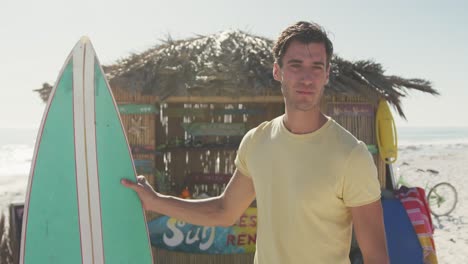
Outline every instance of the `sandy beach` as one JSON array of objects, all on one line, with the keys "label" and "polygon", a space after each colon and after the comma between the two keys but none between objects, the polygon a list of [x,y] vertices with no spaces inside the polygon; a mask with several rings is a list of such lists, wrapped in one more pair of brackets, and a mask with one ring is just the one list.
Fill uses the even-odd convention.
[{"label": "sandy beach", "polygon": [[[439,262],[452,264],[465,263],[468,258],[468,191],[468,182],[466,178],[468,174],[468,143],[462,144],[443,144],[409,145],[400,147],[399,157],[394,167],[395,174],[403,175],[403,179],[412,186],[430,187],[439,182],[447,181],[451,183],[458,189],[458,203],[451,216],[433,217],[435,229],[434,235]],[[32,147],[17,145],[16,147],[10,146],[2,146],[0,161],[0,207],[4,213],[11,202],[23,202],[28,179],[29,165],[32,153]]]},{"label": "sandy beach", "polygon": [[395,166],[395,175],[399,174],[403,176],[404,180],[411,185],[425,188],[429,188],[440,182],[448,182],[457,188],[458,195],[458,203],[453,213],[448,216],[432,217],[435,228],[434,236],[439,263],[444,264],[450,264],[467,263],[468,253],[468,191],[468,182],[465,177],[468,177],[468,143],[462,144],[440,144],[424,145],[404,146],[400,147],[399,158]]}]

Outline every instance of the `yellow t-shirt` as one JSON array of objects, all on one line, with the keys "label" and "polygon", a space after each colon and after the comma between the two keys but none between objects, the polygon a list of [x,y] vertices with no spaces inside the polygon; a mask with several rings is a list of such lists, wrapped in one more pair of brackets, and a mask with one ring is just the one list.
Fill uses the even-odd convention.
[{"label": "yellow t-shirt", "polygon": [[244,137],[240,145],[235,162],[237,169],[245,175],[253,179],[256,195],[258,218],[255,264],[304,264],[313,263],[336,264],[349,263],[349,256],[352,228],[352,220],[349,207],[365,205],[378,200],[380,196],[380,187],[377,176],[377,171],[372,158],[365,144],[359,141],[351,134],[330,118],[322,127],[313,133],[298,135],[286,130],[281,116],[271,121],[263,123],[248,132]]}]

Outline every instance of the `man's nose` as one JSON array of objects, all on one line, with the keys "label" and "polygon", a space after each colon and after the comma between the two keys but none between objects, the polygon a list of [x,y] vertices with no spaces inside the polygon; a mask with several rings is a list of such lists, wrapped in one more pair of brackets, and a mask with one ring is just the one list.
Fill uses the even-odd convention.
[{"label": "man's nose", "polygon": [[315,77],[315,76],[312,71],[307,71],[307,70],[303,72],[301,80],[303,83],[307,85],[312,83],[314,81]]}]

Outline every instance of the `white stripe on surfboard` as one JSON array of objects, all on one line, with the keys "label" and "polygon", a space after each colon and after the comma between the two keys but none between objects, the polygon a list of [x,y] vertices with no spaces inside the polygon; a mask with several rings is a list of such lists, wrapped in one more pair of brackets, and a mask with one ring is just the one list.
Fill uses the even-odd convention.
[{"label": "white stripe on surfboard", "polygon": [[33,182],[36,163],[37,158],[40,145],[42,141],[42,136],[47,117],[57,88],[60,80],[72,57],[72,51],[65,61],[53,87],[51,91],[45,108],[40,127],[38,131],[37,138],[35,145],[34,152],[30,169],[25,201],[23,215],[23,221],[22,225],[19,262],[20,264],[24,264],[25,259],[26,241],[26,237],[28,226],[29,205],[30,201],[30,196]]},{"label": "white stripe on surfboard", "polygon": [[94,260],[96,264],[104,264],[103,240],[102,231],[101,210],[100,187],[98,173],[96,138],[95,113],[95,53],[91,43],[87,40],[85,53],[84,78],[85,126],[87,159],[88,179],[88,188],[89,198],[92,203],[90,206],[92,233]]},{"label": "white stripe on surfboard", "polygon": [[90,204],[88,192],[88,180],[87,173],[85,127],[84,102],[84,96],[83,92],[84,86],[84,58],[86,46],[86,42],[80,41],[75,47],[73,51],[73,75],[74,121],[75,148],[77,187],[80,230],[81,243],[82,263],[94,263],[92,254],[93,248],[90,219],[91,216],[89,210]]}]

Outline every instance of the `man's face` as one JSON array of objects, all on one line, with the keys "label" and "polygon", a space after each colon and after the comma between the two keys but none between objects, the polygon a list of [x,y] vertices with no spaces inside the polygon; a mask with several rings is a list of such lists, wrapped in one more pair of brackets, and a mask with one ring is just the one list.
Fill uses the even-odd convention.
[{"label": "man's face", "polygon": [[285,98],[286,107],[291,111],[309,111],[320,107],[320,100],[324,90],[324,86],[328,83],[329,73],[329,68],[326,64],[326,51],[324,43],[310,43],[306,44],[298,41],[291,42],[284,55],[282,60],[283,66],[281,67],[275,62],[273,70],[274,79],[281,82],[281,87],[282,93]]}]

